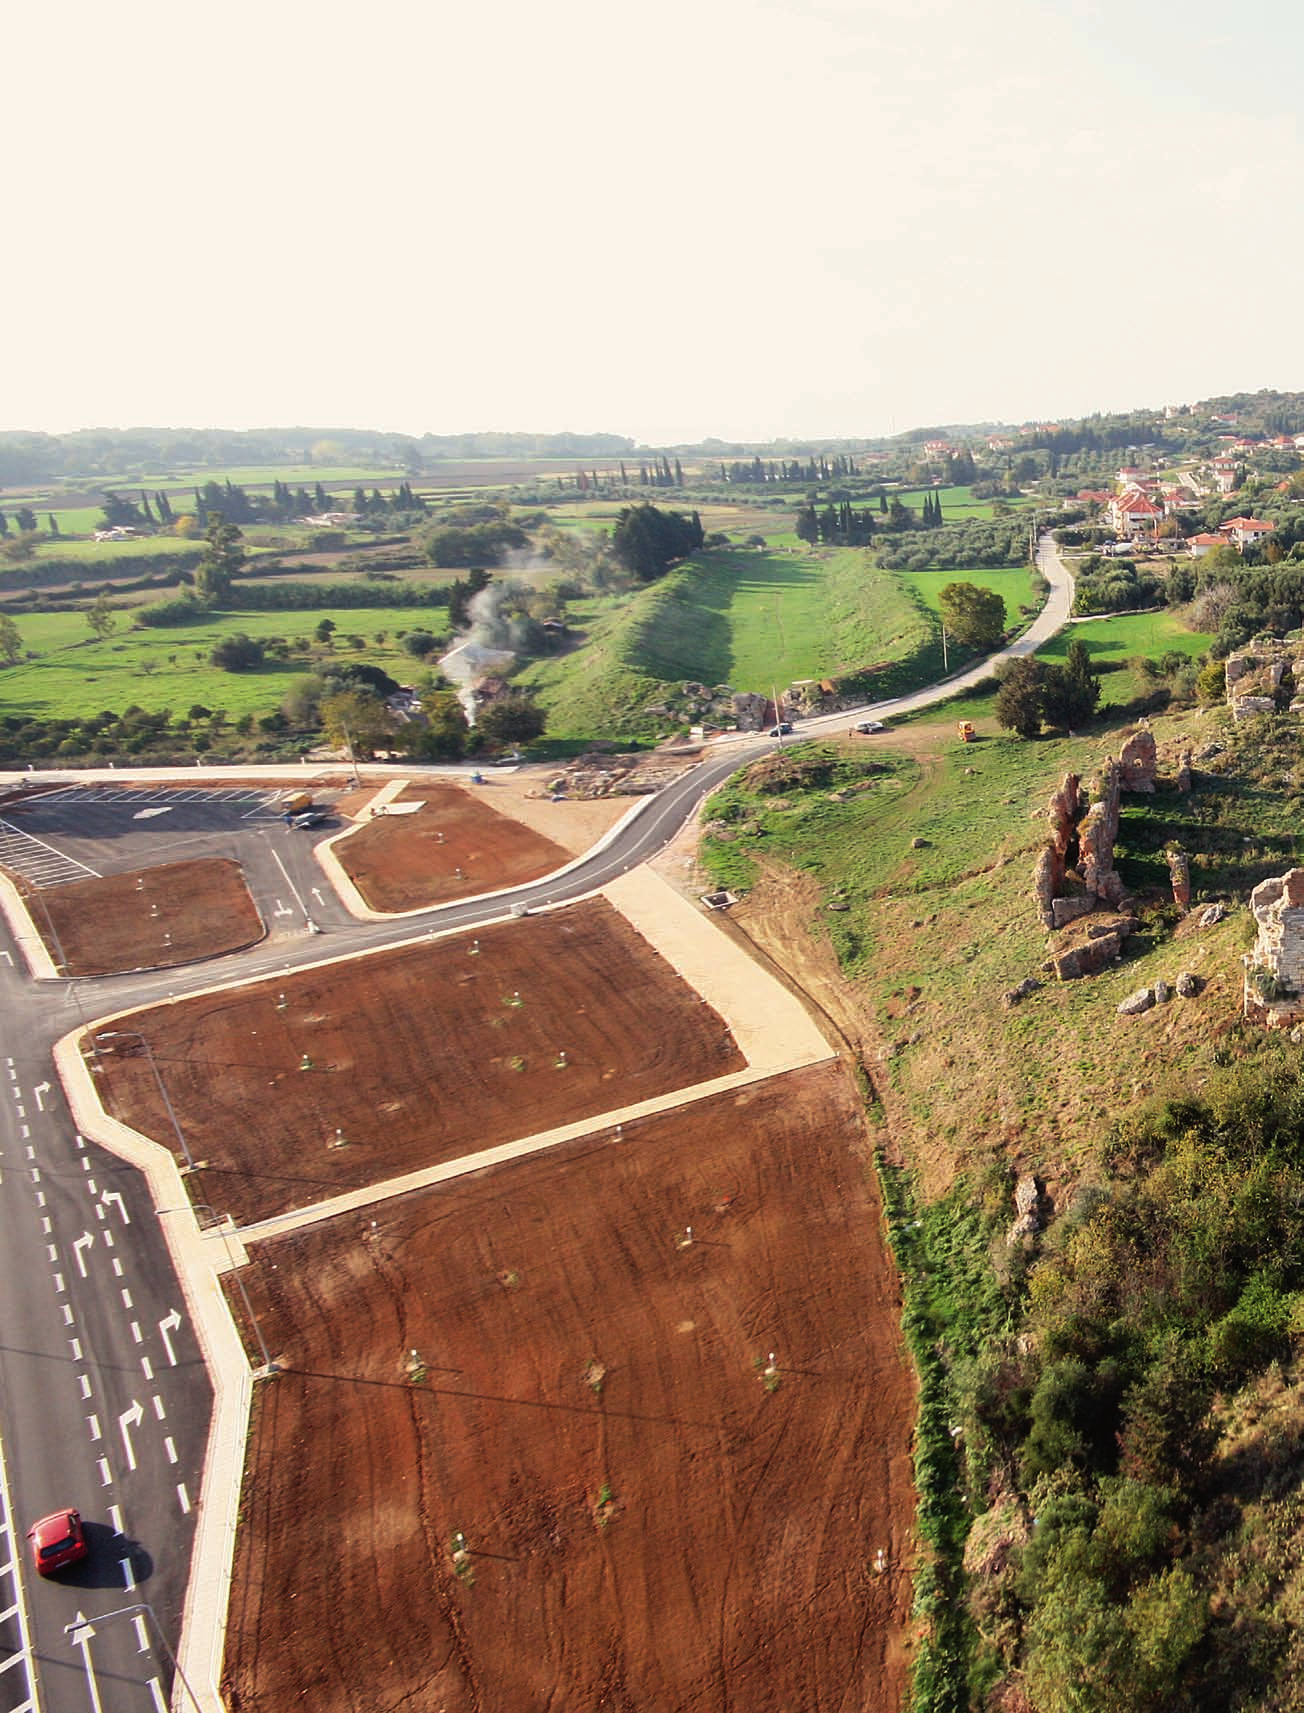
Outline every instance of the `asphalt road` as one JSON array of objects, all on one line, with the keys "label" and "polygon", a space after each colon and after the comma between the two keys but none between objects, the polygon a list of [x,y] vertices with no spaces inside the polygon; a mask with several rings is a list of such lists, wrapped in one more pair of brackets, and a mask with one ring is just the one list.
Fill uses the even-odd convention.
[{"label": "asphalt road", "polygon": [[[717,742],[697,765],[645,806],[608,846],[567,871],[501,896],[440,906],[411,923],[358,923],[334,899],[310,853],[316,836],[284,828],[266,790],[209,781],[209,789],[150,783],[130,791],[77,784],[0,811],[0,861],[47,883],[207,855],[236,856],[271,933],[261,945],[212,965],[79,982],[31,982],[6,934],[0,934],[0,1391],[0,1713],[155,1713],[169,1701],[171,1678],[151,1618],[176,1646],[212,1392],[195,1340],[179,1311],[182,1298],[149,1196],[137,1173],[77,1136],[54,1076],[50,1048],[69,1029],[115,1011],[191,992],[220,980],[251,980],[330,956],[407,943],[499,918],[514,904],[530,908],[574,900],[648,859],[672,839],[706,796],[755,755],[773,753],[776,741],[751,735]],[[48,1585],[25,1569],[20,1584],[4,1548],[20,1563],[30,1521],[62,1505],[77,1505],[91,1525],[92,1558]],[[1048,537],[1038,556],[1052,591],[1042,614],[1005,656],[1029,654],[1067,621],[1073,584]],[[990,658],[939,685],[856,712],[889,720],[940,702],[991,674]],[[856,713],[804,721],[794,739],[844,732]],[[119,1613],[68,1638],[63,1626],[102,1613]]]},{"label": "asphalt road", "polygon": [[[12,965],[0,962],[0,1235],[0,1389],[4,1410],[4,1455],[14,1513],[7,1546],[24,1566],[24,1600],[16,1586],[0,1611],[0,1669],[0,1713],[36,1706],[67,1713],[154,1713],[167,1702],[171,1679],[166,1652],[150,1626],[151,1610],[174,1644],[180,1626],[212,1394],[205,1366],[187,1319],[147,1188],[138,1173],[76,1133],[44,1040],[13,1024],[30,990]],[[47,1581],[28,1571],[25,1531],[37,1517],[69,1505],[82,1510],[91,1551],[88,1560]],[[79,1617],[140,1606],[100,1626],[75,1646],[63,1629]]]}]

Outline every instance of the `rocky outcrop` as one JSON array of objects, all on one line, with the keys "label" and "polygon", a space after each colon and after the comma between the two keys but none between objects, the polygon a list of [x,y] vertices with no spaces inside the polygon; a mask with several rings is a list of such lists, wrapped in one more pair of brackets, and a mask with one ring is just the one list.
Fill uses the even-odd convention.
[{"label": "rocky outcrop", "polygon": [[1175,777],[1176,787],[1179,792],[1185,794],[1191,792],[1193,779],[1192,752],[1188,749],[1183,751],[1179,754],[1177,771]]},{"label": "rocky outcrop", "polygon": [[1155,993],[1149,988],[1143,988],[1128,996],[1117,1008],[1117,1013],[1122,1016],[1132,1016],[1139,1015],[1153,1008],[1155,1004]]},{"label": "rocky outcrop", "polygon": [[1086,892],[1102,904],[1116,906],[1124,896],[1123,883],[1114,868],[1114,847],[1118,836],[1121,787],[1118,763],[1108,757],[1100,773],[1095,796],[1078,830],[1080,872]]},{"label": "rocky outcrop", "polygon": [[740,731],[760,731],[767,722],[771,705],[765,697],[756,693],[742,692],[732,695],[732,708],[735,721]]},{"label": "rocky outcrop", "polygon": [[1154,794],[1158,759],[1156,740],[1148,725],[1142,724],[1124,743],[1118,763],[1119,788],[1128,792]]},{"label": "rocky outcrop", "polygon": [[1166,853],[1175,906],[1185,915],[1190,909],[1191,896],[1189,859],[1186,853],[1178,848],[1172,847]]},{"label": "rocky outcrop", "polygon": [[1288,1027],[1304,1015],[1304,868],[1294,868],[1284,875],[1263,881],[1251,894],[1250,907],[1259,929],[1255,946],[1245,961],[1244,1007],[1246,1016],[1272,1027]]},{"label": "rocky outcrop", "polygon": [[1037,1235],[1042,1227],[1042,1199],[1041,1190],[1036,1178],[1031,1174],[1024,1174],[1019,1177],[1016,1183],[1014,1195],[1016,1218],[1007,1237],[1007,1242],[1011,1246],[1020,1241]]}]

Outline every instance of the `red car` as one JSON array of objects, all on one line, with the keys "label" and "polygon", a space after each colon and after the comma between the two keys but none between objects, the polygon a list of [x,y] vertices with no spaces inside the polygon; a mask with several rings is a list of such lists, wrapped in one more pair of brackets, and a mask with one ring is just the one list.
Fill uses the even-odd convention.
[{"label": "red car", "polygon": [[27,1537],[31,1542],[35,1567],[40,1575],[50,1575],[86,1557],[88,1549],[79,1512],[73,1508],[56,1512],[39,1520],[28,1532]]}]

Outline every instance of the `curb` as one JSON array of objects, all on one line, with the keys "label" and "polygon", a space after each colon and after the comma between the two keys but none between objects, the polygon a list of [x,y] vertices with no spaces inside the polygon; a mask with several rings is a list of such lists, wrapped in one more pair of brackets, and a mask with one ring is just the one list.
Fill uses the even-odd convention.
[{"label": "curb", "polygon": [[[204,1713],[226,1713],[219,1688],[252,1390],[252,1375],[242,1342],[221,1289],[220,1276],[230,1264],[224,1246],[218,1262],[190,1212],[184,1219],[160,1218],[160,1225],[215,1394],[196,1512],[196,1529],[176,1657]],[[84,1135],[139,1170],[146,1179],[157,1211],[186,1211],[190,1205],[179,1167],[168,1149],[146,1138],[105,1112],[78,1044],[89,1026],[80,1026],[55,1043],[54,1060],[75,1124]]]}]

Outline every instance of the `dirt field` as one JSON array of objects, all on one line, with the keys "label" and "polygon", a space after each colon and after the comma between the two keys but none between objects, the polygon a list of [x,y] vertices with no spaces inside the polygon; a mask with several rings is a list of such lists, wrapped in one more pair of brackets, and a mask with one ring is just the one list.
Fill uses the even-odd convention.
[{"label": "dirt field", "polygon": [[224,1690],[233,1713],[358,1713],[412,1706],[426,1713],[598,1713],[899,1713],[908,1672],[902,1643],[909,1605],[911,1388],[897,1334],[898,1306],[857,1099],[840,1064],[792,1073],[628,1126],[623,1139],[583,1141],[254,1247],[245,1277],[268,1342],[290,1370],[258,1388],[234,1578]]},{"label": "dirt field", "polygon": [[420,801],[424,807],[408,815],[378,815],[332,849],[370,908],[386,913],[419,908],[523,884],[564,866],[571,859],[568,850],[510,816],[497,813],[489,804],[461,787],[439,784],[406,787],[396,801]]},{"label": "dirt field", "polygon": [[[597,898],[548,916],[530,917],[467,934],[136,1013],[124,1023],[147,1036],[195,1158],[209,1162],[191,1193],[245,1222],[744,1068],[745,1060],[722,1021],[609,904]],[[143,1054],[102,1055],[97,1081],[107,1109],[149,1135],[166,1140],[171,1129]]]},{"label": "dirt field", "polygon": [[47,888],[22,887],[30,916],[56,966],[72,976],[97,976],[147,968],[171,967],[241,949],[259,941],[266,932],[237,862],[214,858],[174,863]]}]

